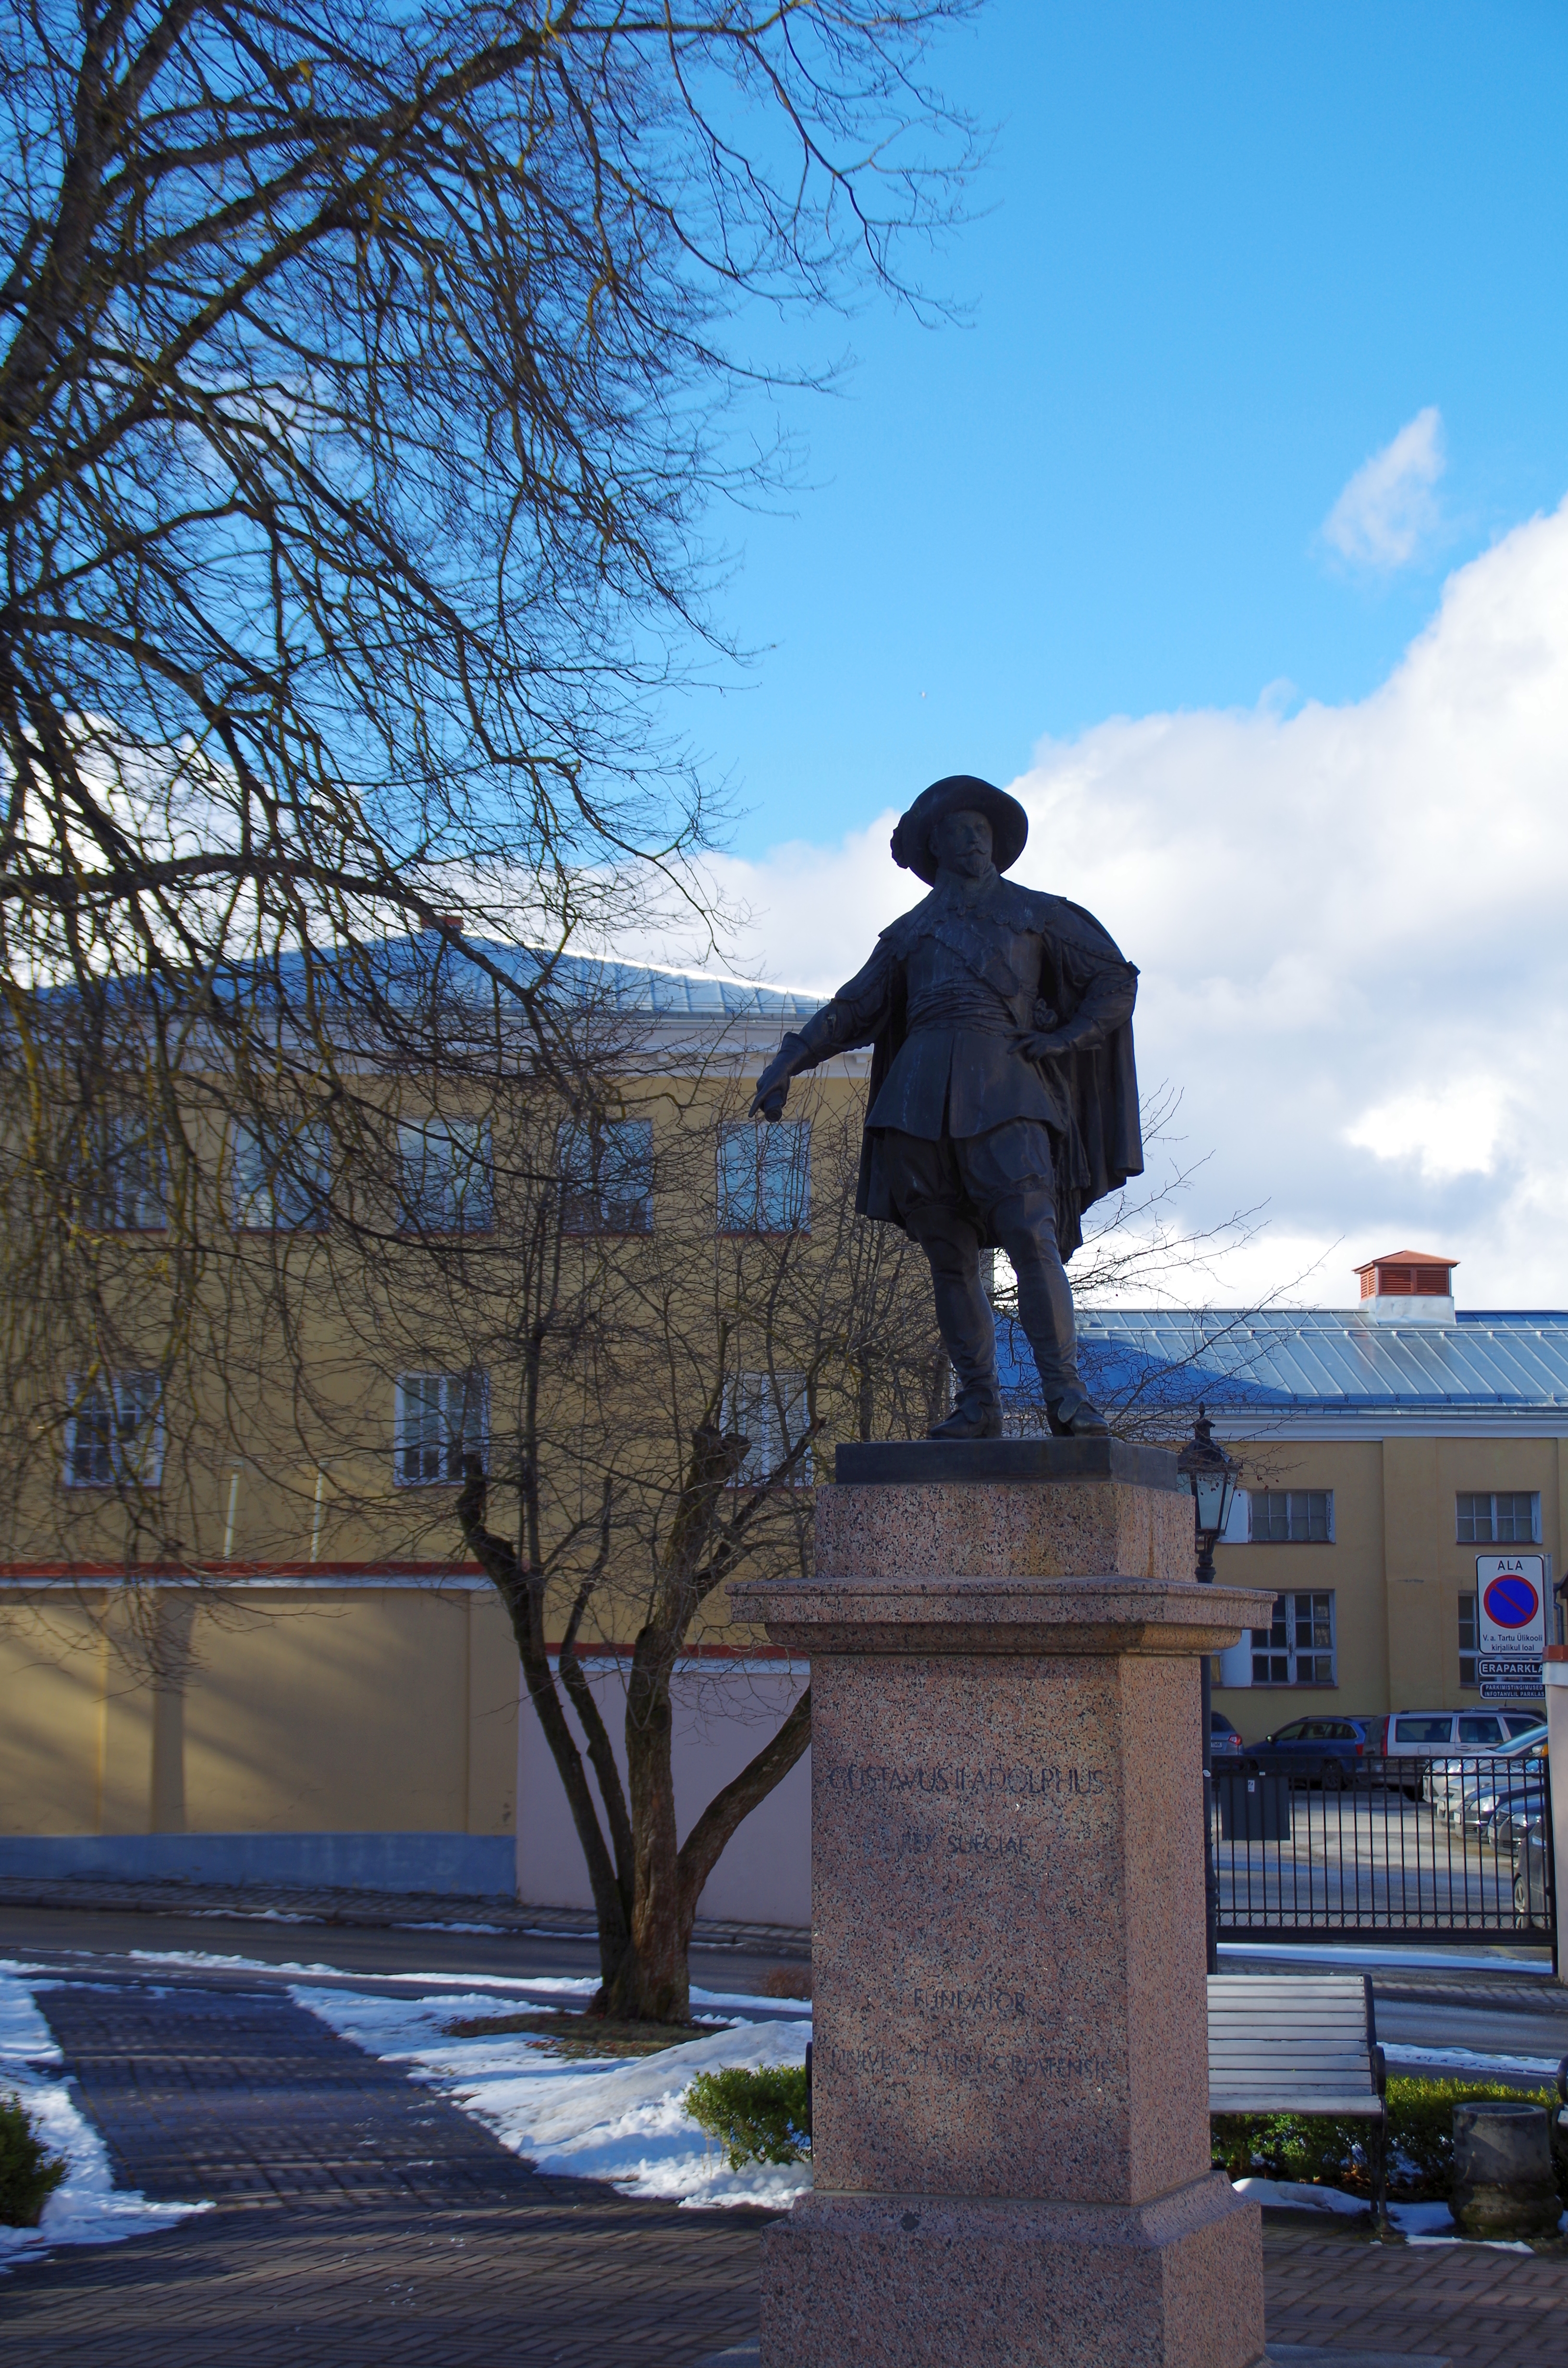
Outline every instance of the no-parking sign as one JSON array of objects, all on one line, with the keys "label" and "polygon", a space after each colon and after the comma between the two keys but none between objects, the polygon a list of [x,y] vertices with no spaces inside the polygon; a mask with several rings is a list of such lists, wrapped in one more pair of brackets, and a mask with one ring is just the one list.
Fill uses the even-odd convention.
[{"label": "no-parking sign", "polygon": [[1545,1556],[1493,1554],[1477,1556],[1478,1672],[1484,1691],[1528,1686],[1532,1692],[1541,1687],[1541,1668],[1547,1639],[1548,1587]]}]

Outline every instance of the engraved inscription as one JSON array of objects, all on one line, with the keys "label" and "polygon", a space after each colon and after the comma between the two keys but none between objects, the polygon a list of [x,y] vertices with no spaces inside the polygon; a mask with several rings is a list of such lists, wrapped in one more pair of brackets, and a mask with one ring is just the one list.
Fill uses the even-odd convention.
[{"label": "engraved inscription", "polygon": [[1088,2052],[1059,2049],[1023,2052],[1002,2044],[917,2041],[900,2044],[878,2043],[858,2046],[826,2044],[819,2048],[818,2062],[828,2072],[880,2080],[937,2075],[948,2080],[982,2080],[1017,2084],[1040,2079],[1096,2086],[1118,2080],[1120,2068],[1115,2057]]},{"label": "engraved inscription", "polygon": [[883,1762],[824,1763],[815,1770],[815,1780],[828,1792],[877,1798],[915,1793],[958,1801],[1010,1797],[1050,1800],[1088,1798],[1110,1792],[1109,1772],[1092,1767],[999,1763],[976,1766],[949,1762],[898,1767]]}]

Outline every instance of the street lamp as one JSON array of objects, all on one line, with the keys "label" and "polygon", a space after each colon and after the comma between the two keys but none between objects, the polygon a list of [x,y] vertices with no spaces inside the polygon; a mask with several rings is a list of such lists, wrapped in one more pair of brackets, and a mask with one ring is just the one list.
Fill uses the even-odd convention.
[{"label": "street lamp", "polygon": [[[1212,1426],[1200,1404],[1191,1438],[1177,1458],[1177,1472],[1194,1499],[1197,1582],[1214,1583],[1214,1547],[1227,1522],[1241,1470],[1212,1438]],[[1213,1804],[1211,1754],[1211,1657],[1205,1652],[1200,1660],[1207,1952],[1209,1972],[1217,1972],[1218,1901],[1213,1843]]]}]

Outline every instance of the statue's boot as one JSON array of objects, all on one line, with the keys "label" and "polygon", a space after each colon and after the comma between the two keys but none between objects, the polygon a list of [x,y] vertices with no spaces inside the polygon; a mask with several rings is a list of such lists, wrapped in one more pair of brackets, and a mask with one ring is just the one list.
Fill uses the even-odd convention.
[{"label": "statue's boot", "polygon": [[1108,1425],[1083,1388],[1077,1369],[1074,1307],[1071,1288],[1058,1250],[1054,1211],[1042,1193],[1035,1192],[1003,1205],[996,1212],[999,1238],[1013,1265],[1017,1281],[1018,1315],[1037,1366],[1051,1435],[1061,1437],[1108,1436]]},{"label": "statue's boot", "polygon": [[1001,1401],[996,1372],[994,1325],[992,1308],[979,1278],[978,1246],[971,1233],[960,1233],[956,1239],[945,1231],[934,1228],[920,1236],[931,1260],[937,1317],[943,1342],[959,1387],[951,1413],[927,1433],[933,1440],[954,1440],[996,1438],[1002,1435]]},{"label": "statue's boot", "polygon": [[1104,1417],[1079,1388],[1067,1393],[1047,1405],[1047,1416],[1052,1436],[1108,1436],[1108,1426]]},{"label": "statue's boot", "polygon": [[952,1411],[941,1423],[931,1428],[926,1435],[933,1440],[965,1440],[999,1438],[1003,1429],[999,1404],[986,1405],[982,1398],[973,1397],[966,1404],[966,1394],[961,1393]]}]

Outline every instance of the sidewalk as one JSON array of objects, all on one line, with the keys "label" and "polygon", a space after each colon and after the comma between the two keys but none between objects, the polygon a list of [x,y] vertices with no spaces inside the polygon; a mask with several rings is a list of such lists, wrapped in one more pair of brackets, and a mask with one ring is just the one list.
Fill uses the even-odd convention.
[{"label": "sidewalk", "polygon": [[[0,2347],[36,2368],[375,2368],[405,2361],[441,2368],[683,2368],[755,2340],[760,2211],[687,2212],[532,2171],[463,2112],[338,2037],[278,1987],[118,1975],[102,1960],[39,1997],[123,2184],[166,2201],[212,2199],[218,2207],[167,2234],[55,2257],[0,2280]],[[1267,2324],[1270,2343],[1446,2360],[1455,2368],[1568,2368],[1568,2249],[1539,2255],[1486,2247],[1374,2244],[1313,2214],[1265,2220]]]},{"label": "sidewalk", "polygon": [[[85,1909],[105,1912],[287,1921],[369,1929],[434,1928],[594,1939],[597,1929],[592,1912],[529,1906],[506,1896],[381,1893],[345,1889],[306,1889],[256,1885],[236,1886],[0,1877],[0,1907]],[[744,1923],[699,1917],[693,1928],[693,1945],[751,1950],[767,1956],[810,1958],[810,1928]]]}]

